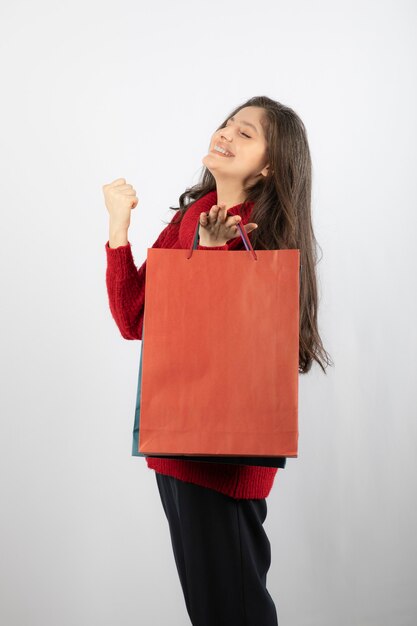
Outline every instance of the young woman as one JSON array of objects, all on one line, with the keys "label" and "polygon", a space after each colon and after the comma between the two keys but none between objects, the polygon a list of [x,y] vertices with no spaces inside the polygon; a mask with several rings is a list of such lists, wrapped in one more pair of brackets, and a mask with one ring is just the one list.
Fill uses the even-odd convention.
[{"label": "young woman", "polygon": [[[239,221],[249,235],[254,249],[300,249],[301,264],[299,373],[308,373],[314,359],[325,373],[325,366],[332,363],[322,345],[317,326],[316,242],[311,221],[311,161],[305,126],[292,109],[266,97],[254,97],[236,108],[212,135],[208,152],[202,160],[204,166],[200,182],[181,195],[173,217],[151,247],[189,249],[196,224],[199,219],[199,249],[232,251],[244,248],[237,226]],[[278,458],[271,464],[267,459],[243,458],[241,463],[181,459],[146,457],[148,467],[154,470],[163,508],[168,521],[174,556],[189,616],[194,626],[278,626],[276,607],[266,587],[266,579],[271,560],[270,543],[263,527],[267,512],[266,499],[270,492],[279,467],[285,467],[285,457]],[[122,178],[102,187],[110,217],[110,234],[105,246],[107,258],[106,282],[111,313],[123,337],[130,340],[142,338],[146,268],[146,261],[137,269],[128,237],[131,211],[138,203],[135,189]]]}]

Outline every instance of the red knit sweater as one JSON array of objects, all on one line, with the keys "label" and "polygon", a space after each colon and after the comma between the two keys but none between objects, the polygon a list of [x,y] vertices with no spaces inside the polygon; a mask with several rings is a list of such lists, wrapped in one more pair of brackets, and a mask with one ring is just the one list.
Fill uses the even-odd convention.
[{"label": "red knit sweater", "polygon": [[[148,467],[160,473],[216,490],[237,499],[266,498],[270,493],[278,468],[258,466],[171,459],[156,457],[146,457]],[[135,265],[130,244],[110,249],[108,240],[105,245],[107,260],[106,281],[110,310],[123,338],[130,340],[142,340],[142,334],[145,294],[146,260],[138,269]],[[171,221],[162,231],[152,247],[157,248],[175,248],[188,249],[191,245],[195,228],[200,212],[208,212],[217,201],[217,193],[215,189],[193,203],[187,210],[179,225],[173,224],[180,211],[176,211]],[[247,224],[250,220],[250,213],[253,207],[253,203],[235,205],[228,210],[228,214],[234,215],[238,214],[242,216],[241,224]],[[228,241],[224,246],[207,248],[198,244],[198,249],[229,250],[245,248],[239,234],[237,237]]]}]

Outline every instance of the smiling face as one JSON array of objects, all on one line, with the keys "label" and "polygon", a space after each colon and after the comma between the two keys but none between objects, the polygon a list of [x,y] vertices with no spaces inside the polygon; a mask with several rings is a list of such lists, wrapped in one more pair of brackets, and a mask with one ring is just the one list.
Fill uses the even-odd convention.
[{"label": "smiling face", "polygon": [[[261,107],[249,106],[241,109],[232,117],[227,120],[226,126],[219,129],[212,135],[208,154],[202,159],[203,163],[212,174],[216,180],[232,179],[243,186],[257,182],[260,176],[266,176],[268,172],[267,142],[261,122],[265,113]],[[234,156],[230,156],[215,150],[215,146],[222,148]]]}]

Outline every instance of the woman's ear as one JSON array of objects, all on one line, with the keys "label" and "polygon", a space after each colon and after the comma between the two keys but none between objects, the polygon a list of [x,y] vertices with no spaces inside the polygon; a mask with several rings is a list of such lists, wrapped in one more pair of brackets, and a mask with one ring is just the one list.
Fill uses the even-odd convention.
[{"label": "woman's ear", "polygon": [[263,168],[263,169],[260,174],[267,178],[268,174],[273,174],[273,170],[269,171],[269,164]]}]

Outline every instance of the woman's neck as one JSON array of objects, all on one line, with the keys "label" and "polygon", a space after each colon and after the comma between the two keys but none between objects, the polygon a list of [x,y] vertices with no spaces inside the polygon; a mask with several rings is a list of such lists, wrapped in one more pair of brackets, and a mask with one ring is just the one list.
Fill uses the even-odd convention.
[{"label": "woman's neck", "polygon": [[240,187],[235,187],[216,184],[217,200],[217,205],[224,203],[226,206],[226,210],[239,204],[242,204],[245,200],[245,195],[243,190],[240,185]]}]

